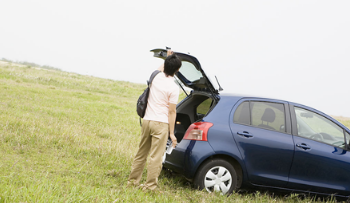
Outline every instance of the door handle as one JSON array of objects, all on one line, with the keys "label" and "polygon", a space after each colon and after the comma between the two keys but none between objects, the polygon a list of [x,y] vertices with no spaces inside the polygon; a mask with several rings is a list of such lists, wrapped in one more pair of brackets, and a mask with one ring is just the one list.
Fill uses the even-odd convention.
[{"label": "door handle", "polygon": [[302,148],[304,150],[309,150],[312,148],[310,146],[304,143],[298,143],[295,145],[299,148]]},{"label": "door handle", "polygon": [[237,134],[248,138],[253,137],[253,135],[246,131],[242,131],[244,132],[237,132]]}]

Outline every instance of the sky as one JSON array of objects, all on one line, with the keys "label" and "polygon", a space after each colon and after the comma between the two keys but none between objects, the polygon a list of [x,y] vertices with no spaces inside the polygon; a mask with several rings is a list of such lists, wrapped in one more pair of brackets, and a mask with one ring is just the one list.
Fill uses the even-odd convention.
[{"label": "sky", "polygon": [[199,60],[205,72],[212,78],[217,77],[225,92],[276,98],[303,104],[317,109],[329,115],[350,117],[350,96],[348,92],[350,60],[350,1],[346,0],[226,0],[210,1],[200,0],[157,1],[153,0],[141,1],[101,0],[97,1],[67,0],[54,1],[40,0],[0,0],[0,57],[16,61],[25,61],[56,67],[65,71],[105,78],[145,84],[150,74],[162,63],[161,59],[154,58],[150,49],[170,47],[175,51],[189,53]]}]

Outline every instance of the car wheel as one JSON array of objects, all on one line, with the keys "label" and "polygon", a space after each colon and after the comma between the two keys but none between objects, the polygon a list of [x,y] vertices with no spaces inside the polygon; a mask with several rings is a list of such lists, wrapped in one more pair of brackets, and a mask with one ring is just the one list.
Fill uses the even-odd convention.
[{"label": "car wheel", "polygon": [[234,168],[230,163],[225,160],[221,159],[215,159],[207,162],[201,166],[196,175],[194,181],[194,185],[201,190],[206,189],[209,193],[214,192],[219,192],[227,195],[232,193],[236,189],[237,185],[237,176],[236,172]]}]

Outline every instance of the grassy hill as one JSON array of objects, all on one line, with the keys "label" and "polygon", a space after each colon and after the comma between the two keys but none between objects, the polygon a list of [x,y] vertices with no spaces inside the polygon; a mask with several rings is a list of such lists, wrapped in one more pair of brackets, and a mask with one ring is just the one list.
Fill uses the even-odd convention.
[{"label": "grassy hill", "polygon": [[[127,188],[126,183],[130,170],[132,159],[136,152],[140,137],[140,130],[139,121],[135,110],[136,100],[146,86],[142,85],[87,76],[55,70],[46,70],[0,61],[0,202],[228,202],[288,202],[313,201],[309,197],[301,198],[294,194],[285,196],[260,193],[236,193],[228,197],[217,194],[211,194],[193,189],[183,177],[163,171],[158,182],[163,193],[143,192],[135,188]],[[350,119],[343,118],[342,122],[350,127]]]}]

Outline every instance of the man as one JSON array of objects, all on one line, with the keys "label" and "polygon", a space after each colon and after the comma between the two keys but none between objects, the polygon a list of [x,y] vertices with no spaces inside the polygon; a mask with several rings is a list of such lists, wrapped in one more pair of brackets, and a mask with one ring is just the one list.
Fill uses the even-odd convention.
[{"label": "man", "polygon": [[132,185],[137,186],[139,183],[142,176],[142,173],[146,163],[148,154],[150,154],[150,158],[147,170],[147,181],[140,187],[144,190],[153,190],[157,188],[158,177],[161,171],[162,165],[162,157],[165,151],[166,144],[169,134],[172,141],[172,146],[175,147],[177,143],[177,140],[174,134],[174,128],[176,116],[176,106],[179,95],[179,89],[174,82],[173,76],[178,71],[181,66],[181,60],[172,51],[168,50],[168,56],[165,60],[163,65],[159,69],[161,72],[154,78],[150,88],[150,93],[145,115],[143,121],[141,135],[141,140],[139,145],[139,149],[134,159],[131,172],[128,179],[128,185]]}]

